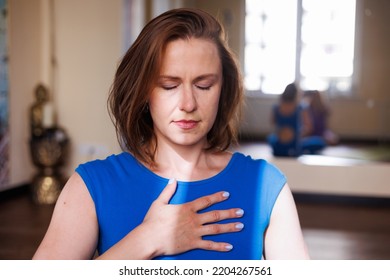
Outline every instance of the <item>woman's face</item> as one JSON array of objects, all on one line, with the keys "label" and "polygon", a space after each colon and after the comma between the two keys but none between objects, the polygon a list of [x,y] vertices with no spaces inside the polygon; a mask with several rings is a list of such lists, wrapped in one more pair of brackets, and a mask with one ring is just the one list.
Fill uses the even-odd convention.
[{"label": "woman's face", "polygon": [[154,125],[154,129],[159,145],[163,143],[170,145],[189,146],[199,145],[203,147],[207,144],[206,136],[214,123],[217,113],[222,83],[222,67],[217,48],[213,42],[202,39],[198,39],[192,38],[187,40],[179,39],[168,43],[163,57],[162,64],[156,83],[151,93],[149,101],[149,106]]}]

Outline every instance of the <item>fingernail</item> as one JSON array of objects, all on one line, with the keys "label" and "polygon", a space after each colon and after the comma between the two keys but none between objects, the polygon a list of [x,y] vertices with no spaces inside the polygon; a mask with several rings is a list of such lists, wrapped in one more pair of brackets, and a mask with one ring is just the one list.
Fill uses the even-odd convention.
[{"label": "fingernail", "polygon": [[240,209],[236,211],[236,215],[239,216],[243,216],[244,212],[244,210],[242,209]]},{"label": "fingernail", "polygon": [[243,229],[244,228],[244,224],[240,223],[239,223],[235,225],[235,228],[238,229]]},{"label": "fingernail", "polygon": [[229,192],[224,192],[222,195],[222,196],[227,198],[228,196],[229,198],[230,194]]},{"label": "fingernail", "polygon": [[229,244],[230,245],[227,245],[226,244],[225,249],[230,251],[231,250],[233,249],[233,246]]},{"label": "fingernail", "polygon": [[175,182],[175,178],[170,178],[168,182],[168,184],[173,184],[171,183]]}]

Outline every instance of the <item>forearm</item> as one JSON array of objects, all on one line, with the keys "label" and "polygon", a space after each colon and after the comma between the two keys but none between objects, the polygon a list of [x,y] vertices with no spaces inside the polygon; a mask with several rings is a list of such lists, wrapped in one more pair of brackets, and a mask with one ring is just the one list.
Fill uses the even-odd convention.
[{"label": "forearm", "polygon": [[158,256],[158,250],[154,246],[153,237],[144,230],[144,225],[142,224],[129,233],[122,239],[103,254],[97,257],[96,259],[108,259],[117,260],[121,259],[134,260],[145,260],[152,259]]}]

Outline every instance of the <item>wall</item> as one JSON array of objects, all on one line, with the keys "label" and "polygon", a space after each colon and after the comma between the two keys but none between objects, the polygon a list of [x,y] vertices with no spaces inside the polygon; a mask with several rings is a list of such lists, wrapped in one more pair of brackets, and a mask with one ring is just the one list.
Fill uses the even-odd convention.
[{"label": "wall", "polygon": [[55,0],[55,9],[56,58],[57,62],[56,69],[55,103],[58,111],[58,121],[68,131],[72,144],[72,151],[67,173],[71,173],[79,163],[96,158],[103,158],[110,154],[119,151],[114,128],[108,114],[106,104],[109,91],[117,65],[122,54],[122,1],[118,0],[113,1],[99,0]]},{"label": "wall", "polygon": [[40,1],[34,0],[9,0],[8,4],[9,14],[9,82],[10,144],[10,186],[15,185],[23,184],[29,181],[34,170],[29,157],[29,149],[28,145],[29,137],[28,109],[33,100],[33,89],[40,80],[41,68],[41,46],[42,42],[41,23],[41,8]]},{"label": "wall", "polygon": [[[68,176],[79,163],[94,158],[104,157],[119,150],[112,124],[107,112],[106,103],[108,93],[118,61],[123,52],[122,47],[122,0],[82,0],[9,0],[9,39],[10,119],[11,149],[10,154],[11,170],[10,187],[28,183],[35,171],[30,159],[28,143],[29,135],[28,110],[34,99],[34,89],[38,83],[43,83],[48,87],[53,98],[57,113],[59,125],[66,129],[71,139],[71,154],[64,172]],[[55,35],[53,46],[51,42],[51,32]],[[53,69],[52,58],[56,63]],[[54,49],[52,57],[50,51]]]}]

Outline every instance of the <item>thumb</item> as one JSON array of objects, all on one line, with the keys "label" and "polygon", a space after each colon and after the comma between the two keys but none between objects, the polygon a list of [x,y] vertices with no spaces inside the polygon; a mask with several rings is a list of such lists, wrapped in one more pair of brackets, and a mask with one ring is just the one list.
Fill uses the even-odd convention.
[{"label": "thumb", "polygon": [[176,179],[172,178],[171,178],[168,183],[167,185],[160,194],[158,198],[157,197],[157,201],[160,201],[161,203],[168,204],[175,192],[177,187],[177,183]]}]

